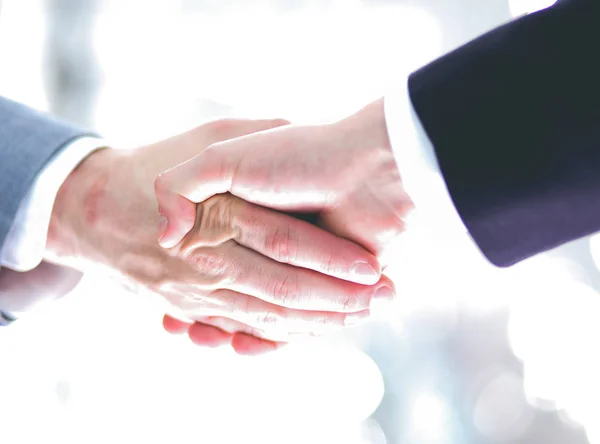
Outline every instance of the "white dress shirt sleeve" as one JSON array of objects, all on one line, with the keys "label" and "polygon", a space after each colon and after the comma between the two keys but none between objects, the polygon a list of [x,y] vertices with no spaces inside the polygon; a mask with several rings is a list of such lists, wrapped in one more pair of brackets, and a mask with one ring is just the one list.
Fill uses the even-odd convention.
[{"label": "white dress shirt sleeve", "polygon": [[85,137],[75,140],[67,145],[51,158],[37,177],[26,195],[22,200],[15,218],[0,253],[0,264],[17,271],[28,271],[37,267],[42,261],[44,256],[49,225],[55,199],[60,188],[69,175],[83,159],[93,152],[106,146],[100,138]]},{"label": "white dress shirt sleeve", "polygon": [[411,214],[407,223],[411,224],[415,223],[428,225],[440,230],[449,230],[454,233],[467,231],[455,207],[448,191],[437,160],[432,143],[426,133],[410,99],[407,81],[406,86],[387,95],[384,100],[385,116],[390,142],[405,190],[415,205],[415,211]]}]

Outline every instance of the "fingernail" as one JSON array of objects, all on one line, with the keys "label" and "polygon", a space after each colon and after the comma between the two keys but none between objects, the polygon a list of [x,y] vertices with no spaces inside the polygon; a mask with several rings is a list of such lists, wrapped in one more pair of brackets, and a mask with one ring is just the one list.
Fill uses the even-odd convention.
[{"label": "fingernail", "polygon": [[391,287],[387,286],[382,286],[376,290],[373,297],[374,299],[392,301],[395,297],[395,292]]},{"label": "fingernail", "polygon": [[345,318],[343,323],[347,326],[355,325],[360,323],[364,321],[370,317],[370,310],[364,310],[359,312],[353,313],[348,313]]},{"label": "fingernail", "polygon": [[395,293],[393,289],[388,286],[382,286],[375,292],[371,301],[370,308],[373,313],[377,315],[382,315],[380,314],[385,313],[392,307],[392,303],[395,297]]},{"label": "fingernail", "polygon": [[360,262],[355,264],[351,272],[357,283],[372,284],[376,283],[379,278],[377,271],[366,262]]}]

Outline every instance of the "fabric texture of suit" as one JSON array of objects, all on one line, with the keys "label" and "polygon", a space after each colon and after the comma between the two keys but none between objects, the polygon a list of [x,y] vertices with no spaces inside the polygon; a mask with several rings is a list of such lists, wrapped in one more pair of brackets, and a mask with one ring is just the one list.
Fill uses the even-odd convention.
[{"label": "fabric texture of suit", "polygon": [[[68,143],[74,139],[92,134],[50,117],[7,99],[0,97],[0,248],[2,247],[18,210],[21,201],[28,191],[33,181],[52,156]],[[52,285],[64,286],[62,279],[55,279],[66,272],[63,268],[44,263],[42,268],[34,273],[17,273],[10,270],[0,270],[0,310],[4,309],[4,313],[0,312],[0,325],[4,325],[14,318],[6,312],[7,300],[11,295],[29,289],[53,290]]]},{"label": "fabric texture of suit", "polygon": [[414,73],[408,81],[411,101],[434,147],[441,170],[454,203],[472,237],[486,257],[496,265],[507,266],[538,253],[600,230],[600,0],[563,0],[549,8],[514,21],[488,33]]}]

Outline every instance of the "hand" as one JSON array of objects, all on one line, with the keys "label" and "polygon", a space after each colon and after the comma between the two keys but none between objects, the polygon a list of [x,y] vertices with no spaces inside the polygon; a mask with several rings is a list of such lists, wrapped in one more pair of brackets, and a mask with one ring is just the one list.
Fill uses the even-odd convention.
[{"label": "hand", "polygon": [[315,126],[287,126],[214,144],[190,160],[160,175],[156,180],[155,187],[161,211],[168,221],[161,235],[161,245],[168,247],[175,245],[194,225],[193,203],[203,201],[219,193],[231,193],[249,202],[284,211],[318,213],[320,225],[340,236],[352,240],[379,256],[387,244],[404,230],[404,218],[412,208],[412,202],[404,191],[387,135],[382,100],[378,100],[354,115],[334,124]]},{"label": "hand", "polygon": [[[287,127],[213,145],[197,157],[161,175],[155,185],[162,212],[169,219],[160,241],[166,246],[175,243],[187,232],[193,221],[182,209],[191,208],[192,204],[216,193],[228,191],[241,197],[266,206],[289,211],[318,212],[319,224],[332,232],[366,246],[374,253],[381,256],[386,244],[404,230],[404,218],[412,208],[412,202],[403,190],[388,139],[383,110],[383,102],[379,100],[353,116],[335,124],[315,127]],[[204,320],[204,325],[192,325],[168,317],[164,322],[172,331],[187,332],[194,342],[204,345],[215,346],[220,343],[233,341],[236,351],[246,353],[245,347],[235,347],[236,338],[242,338],[241,343],[246,345],[246,334],[235,335],[235,323],[224,328],[211,319]],[[256,344],[252,342],[251,352],[273,349],[272,344]]]},{"label": "hand", "polygon": [[[282,125],[283,121],[227,121],[211,123],[174,138],[132,151],[104,150],[91,155],[68,179],[59,192],[50,226],[46,259],[78,268],[101,265],[114,273],[138,291],[160,294],[189,319],[228,318],[249,326],[268,339],[281,339],[293,334],[321,332],[365,318],[376,291],[393,292],[393,285],[384,277],[379,280],[379,267],[376,258],[347,240],[341,239],[303,221],[246,202],[230,194],[215,196],[192,209],[195,224],[182,242],[168,249],[160,248],[157,243],[159,219],[153,189],[154,178],[158,173],[191,157],[207,146],[223,140]],[[367,267],[368,273],[357,273],[352,270],[358,264]],[[377,286],[357,285],[352,280]]]}]

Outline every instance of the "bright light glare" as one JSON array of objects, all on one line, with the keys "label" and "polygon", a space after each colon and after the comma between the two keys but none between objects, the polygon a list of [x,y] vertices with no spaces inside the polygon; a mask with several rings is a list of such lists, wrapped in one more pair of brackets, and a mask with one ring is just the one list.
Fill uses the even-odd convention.
[{"label": "bright light glare", "polygon": [[[73,442],[91,442],[88,435],[93,432],[100,441],[123,442],[155,441],[159,437],[170,442],[197,436],[203,442],[220,443],[242,442],[250,436],[260,436],[264,444],[285,442],[300,443],[361,443],[362,430],[360,426],[378,407],[384,392],[382,375],[375,363],[363,353],[350,347],[311,341],[262,358],[243,359],[228,350],[215,351],[199,349],[184,338],[167,336],[160,328],[160,314],[152,306],[140,304],[140,299],[126,294],[89,275],[75,294],[54,304],[46,312],[26,318],[2,335],[0,343],[4,354],[13,357],[0,366],[0,414],[4,436],[15,436],[11,443],[39,442],[40,429],[27,426],[33,422],[47,425],[44,432],[48,441],[56,442],[64,429],[69,429]],[[56,392],[57,384],[62,394],[64,402],[59,402]],[[111,438],[117,429],[120,435],[118,441]]]},{"label": "bright light glare", "polygon": [[600,362],[597,358],[597,341],[600,336],[600,299],[594,289],[582,283],[554,277],[538,282],[537,288],[532,288],[513,301],[511,308],[511,318],[509,326],[509,336],[515,352],[524,362],[525,382],[524,387],[528,398],[536,404],[536,399],[555,402],[557,407],[566,409],[572,419],[589,427],[594,425],[597,418],[596,401],[600,395],[600,384],[597,376],[600,372]]},{"label": "bright light glare", "polygon": [[490,439],[513,442],[523,433],[533,418],[523,394],[522,381],[518,376],[508,373],[502,373],[486,385],[479,395],[474,410],[474,424],[483,435]]},{"label": "bright light glare", "polygon": [[31,1],[11,1],[5,0],[2,5],[0,17],[0,67],[0,94],[38,109],[47,110],[47,103],[43,86],[43,61],[42,54],[46,28],[42,11],[38,8],[32,6]]},{"label": "bright light glare", "polygon": [[[144,7],[143,21],[115,1],[101,16],[96,30],[95,43],[105,81],[97,113],[97,125],[107,135],[133,142],[131,134],[142,134],[149,139],[163,132],[174,132],[198,123],[199,97],[214,107],[216,113],[252,117],[285,117],[297,123],[325,121],[344,116],[392,89],[404,88],[407,74],[437,56],[441,50],[441,37],[437,23],[428,15],[414,8],[400,7],[299,9],[292,14],[282,14],[262,8],[235,9],[223,14],[194,13],[178,15],[167,9]],[[136,32],[131,32],[131,18],[135,16]],[[400,50],[403,57],[388,57]]]},{"label": "bright light glare", "polygon": [[417,442],[437,442],[446,439],[450,431],[450,415],[448,411],[448,406],[436,395],[429,393],[424,393],[417,396],[412,405],[412,411],[411,420],[412,432],[411,437]]}]

